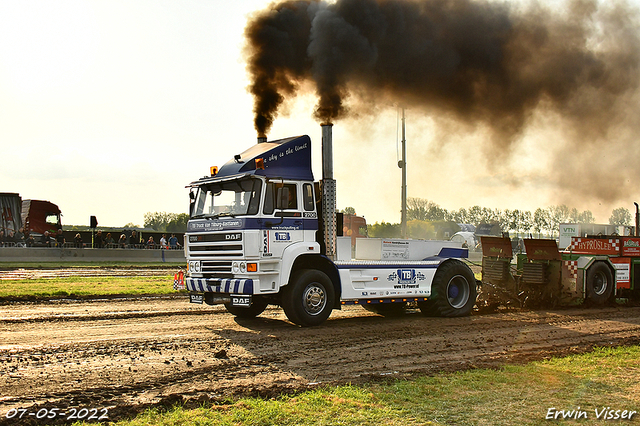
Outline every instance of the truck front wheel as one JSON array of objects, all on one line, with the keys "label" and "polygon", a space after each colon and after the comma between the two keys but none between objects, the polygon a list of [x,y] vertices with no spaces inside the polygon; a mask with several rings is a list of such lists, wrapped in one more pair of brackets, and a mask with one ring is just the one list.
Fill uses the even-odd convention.
[{"label": "truck front wheel", "polygon": [[288,284],[282,290],[282,294],[281,305],[288,319],[294,323],[303,326],[313,326],[318,325],[325,321],[331,313],[334,303],[334,290],[331,281],[325,273],[315,270],[301,270],[294,275]]},{"label": "truck front wheel", "polygon": [[457,260],[449,260],[441,265],[438,269],[434,277],[432,284],[432,294],[428,301],[417,303],[423,314],[429,316],[456,317],[466,316],[470,314],[475,304],[477,295],[474,275],[468,266]]},{"label": "truck front wheel", "polygon": [[586,298],[596,304],[601,305],[610,300],[614,293],[613,285],[614,287],[612,272],[606,264],[601,262],[597,262],[589,268],[587,272],[586,293]]},{"label": "truck front wheel", "polygon": [[242,318],[254,318],[259,315],[265,310],[268,305],[267,299],[256,297],[254,297],[252,303],[250,307],[243,307],[233,306],[228,303],[224,305],[227,311],[237,317]]}]

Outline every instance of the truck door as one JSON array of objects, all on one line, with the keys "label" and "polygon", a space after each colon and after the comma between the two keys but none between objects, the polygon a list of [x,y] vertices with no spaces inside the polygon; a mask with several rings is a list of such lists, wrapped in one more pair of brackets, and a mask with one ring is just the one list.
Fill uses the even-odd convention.
[{"label": "truck door", "polygon": [[[294,243],[303,241],[303,223],[301,207],[301,197],[299,196],[298,187],[295,183],[279,183],[269,182],[267,185],[265,199],[263,207],[263,214],[266,216],[272,216],[272,219],[265,217],[263,233],[263,244],[261,252],[262,257],[281,257],[285,248]],[[284,193],[288,195],[287,199],[277,209],[277,198],[279,193]]]}]

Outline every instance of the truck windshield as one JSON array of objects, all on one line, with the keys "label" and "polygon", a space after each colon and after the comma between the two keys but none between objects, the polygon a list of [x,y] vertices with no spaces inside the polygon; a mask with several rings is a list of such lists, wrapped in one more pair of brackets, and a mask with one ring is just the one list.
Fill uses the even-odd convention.
[{"label": "truck windshield", "polygon": [[217,183],[200,186],[191,212],[191,218],[251,215],[257,214],[259,209],[261,190],[261,180],[253,178]]}]

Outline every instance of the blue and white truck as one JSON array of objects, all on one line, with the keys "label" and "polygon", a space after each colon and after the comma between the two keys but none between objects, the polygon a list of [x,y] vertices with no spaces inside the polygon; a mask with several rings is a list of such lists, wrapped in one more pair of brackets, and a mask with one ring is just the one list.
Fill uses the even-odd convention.
[{"label": "blue and white truck", "polygon": [[220,167],[212,167],[210,175],[189,184],[191,203],[185,246],[188,268],[184,283],[192,303],[223,304],[229,312],[239,317],[251,318],[261,314],[269,304],[281,306],[290,321],[301,326],[311,326],[323,323],[334,310],[350,304],[363,305],[366,309],[384,314],[402,311],[408,302],[415,302],[425,315],[454,317],[469,315],[476,301],[476,281],[471,270],[462,260],[469,252],[458,242],[358,238],[353,260],[350,238],[337,236],[336,188],[332,166],[332,126],[322,125],[323,180],[314,181],[311,164],[311,140],[307,135],[271,141],[258,137],[258,143]]}]

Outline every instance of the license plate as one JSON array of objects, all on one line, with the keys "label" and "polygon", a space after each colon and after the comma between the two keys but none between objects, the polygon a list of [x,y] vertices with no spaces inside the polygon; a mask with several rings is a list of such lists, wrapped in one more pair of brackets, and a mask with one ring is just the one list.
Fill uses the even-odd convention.
[{"label": "license plate", "polygon": [[252,300],[251,295],[231,295],[231,306],[242,307],[250,307],[251,305]]},{"label": "license plate", "polygon": [[202,294],[190,294],[190,303],[203,304],[204,299],[204,295]]}]

